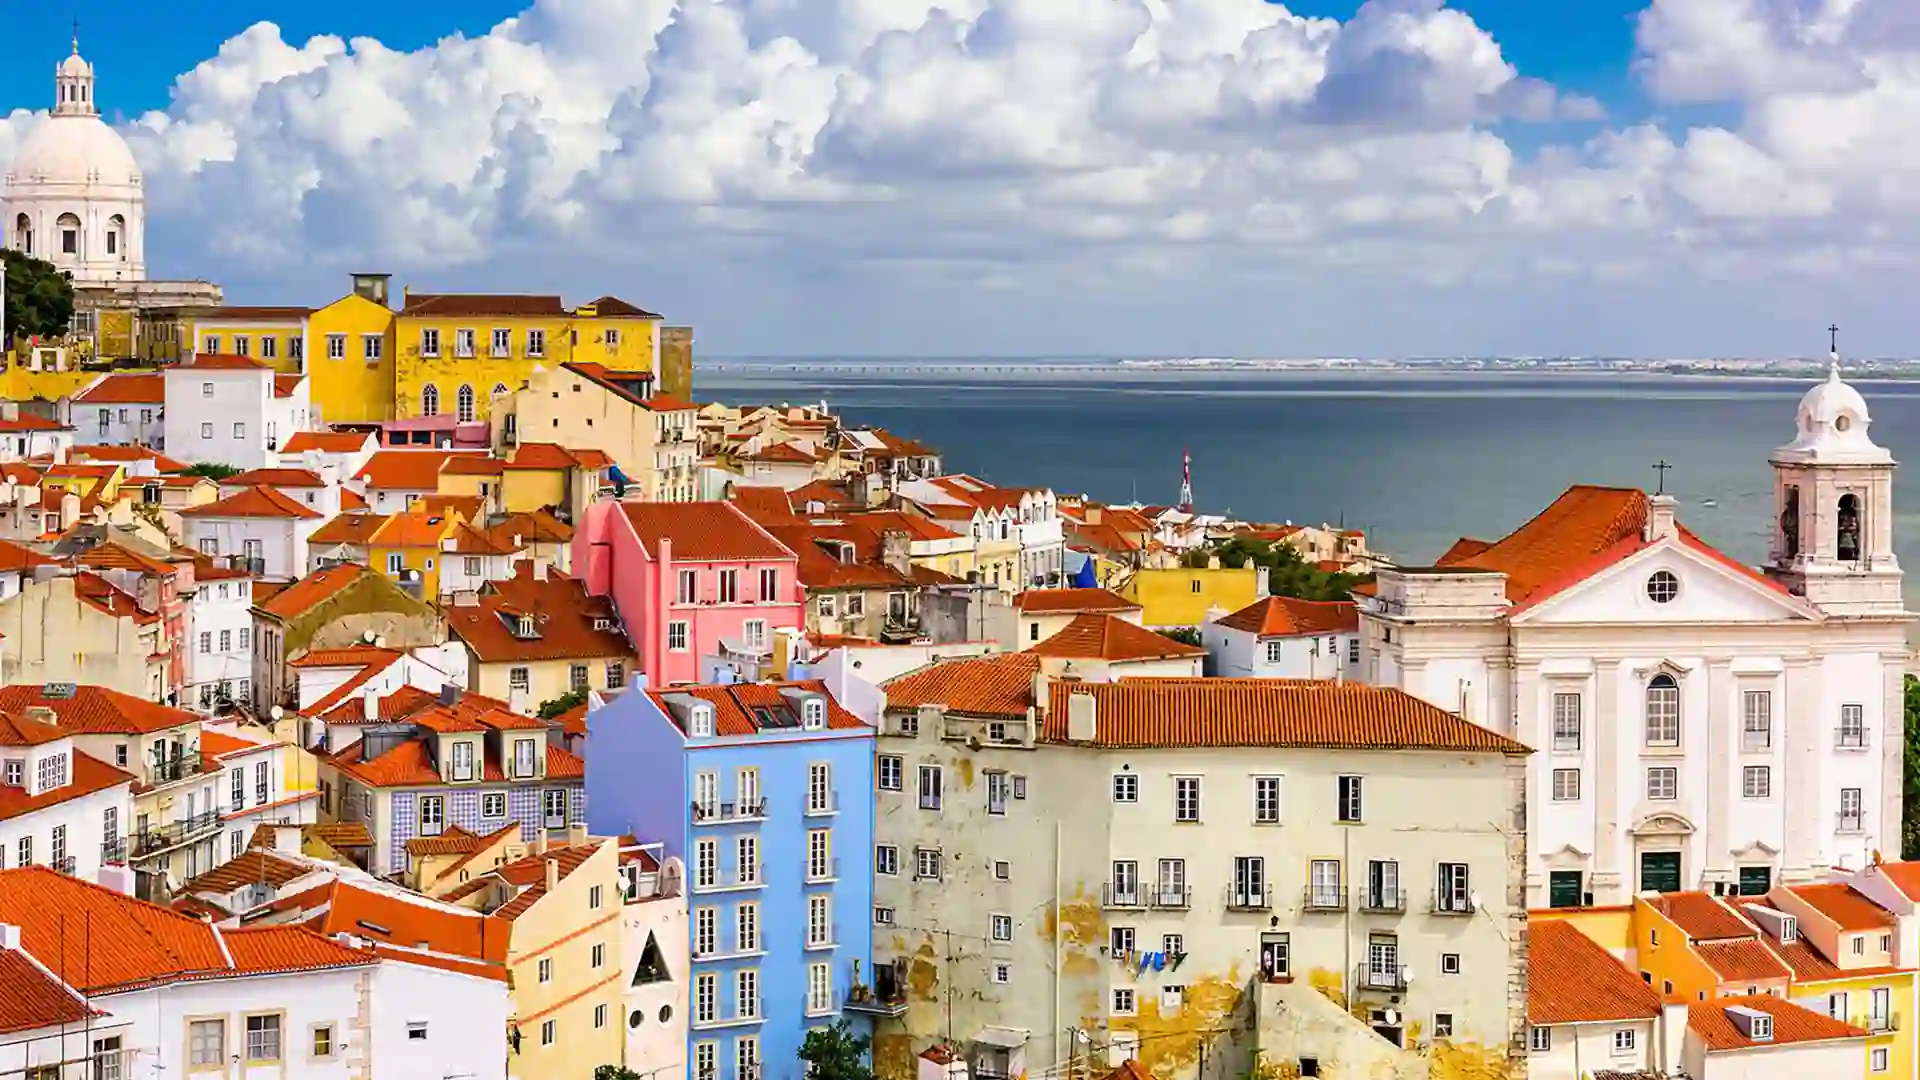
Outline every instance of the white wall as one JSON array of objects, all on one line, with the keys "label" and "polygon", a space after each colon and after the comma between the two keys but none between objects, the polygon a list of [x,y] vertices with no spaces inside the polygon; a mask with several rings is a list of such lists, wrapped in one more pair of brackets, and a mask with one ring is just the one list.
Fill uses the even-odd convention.
[{"label": "white wall", "polygon": [[[1657,1064],[1653,1059],[1655,1022],[1649,1019],[1622,1023],[1600,1023],[1553,1026],[1550,1030],[1551,1048],[1545,1052],[1528,1051],[1527,1066],[1529,1080],[1584,1080],[1599,1071],[1633,1072],[1637,1070],[1653,1070]],[[1634,1047],[1630,1052],[1615,1052],[1615,1032],[1621,1029],[1633,1030]]]},{"label": "white wall", "polygon": [[248,540],[257,540],[265,563],[261,578],[273,580],[295,580],[307,574],[307,539],[325,522],[318,518],[219,517],[203,515],[184,515],[182,526],[187,546],[202,553],[214,555],[246,555]]},{"label": "white wall", "polygon": [[170,457],[190,462],[220,462],[246,470],[269,465],[266,434],[270,411],[277,415],[280,409],[273,405],[273,373],[270,369],[208,370],[185,367],[165,371],[166,399],[164,425],[166,451]]},{"label": "white wall", "polygon": [[[187,625],[188,681],[181,698],[182,708],[200,708],[203,687],[213,688],[223,681],[230,683],[230,691],[235,701],[249,701],[251,696],[240,687],[251,679],[251,579],[240,578],[201,582],[189,608]],[[201,635],[207,635],[208,647],[203,652]],[[227,648],[221,649],[223,632],[226,636]]]},{"label": "white wall", "polygon": [[[626,1067],[644,1076],[659,1070],[661,1076],[685,1075],[690,993],[688,907],[684,891],[681,895],[627,903],[623,915],[623,953],[626,959],[624,1010]],[[663,955],[670,978],[664,982],[633,986],[632,976],[650,932],[654,934]],[[661,1018],[662,1008],[671,1009],[664,1023]],[[637,1011],[641,1015],[638,1025],[632,1022]]]},{"label": "white wall", "polygon": [[125,839],[133,823],[129,784],[124,784],[77,798],[66,800],[30,813],[0,821],[0,851],[4,851],[6,867],[18,867],[21,838],[30,837],[34,864],[49,865],[53,862],[53,830],[64,825],[66,852],[75,859],[75,876],[84,881],[102,883],[101,869],[106,813],[110,808],[115,810],[117,836]]},{"label": "white wall", "polygon": [[[1312,679],[1358,679],[1362,665],[1354,658],[1358,632],[1263,639],[1255,633],[1210,622],[1202,626],[1202,640],[1209,653],[1210,673],[1222,677],[1246,677]],[[1277,662],[1269,660],[1269,642],[1280,644],[1280,657]]]},{"label": "white wall", "polygon": [[[76,439],[86,445],[134,445],[152,447],[160,445],[163,437],[162,406],[160,402],[95,404],[75,402],[72,408],[72,422],[75,428]],[[106,421],[103,426],[101,418],[104,414]]]}]

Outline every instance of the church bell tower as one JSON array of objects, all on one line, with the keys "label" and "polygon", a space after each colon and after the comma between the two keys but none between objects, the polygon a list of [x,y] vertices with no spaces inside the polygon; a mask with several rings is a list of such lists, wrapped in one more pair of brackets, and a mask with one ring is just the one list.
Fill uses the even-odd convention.
[{"label": "church bell tower", "polygon": [[1830,615],[1904,615],[1903,576],[1894,551],[1892,499],[1895,462],[1891,454],[1869,438],[1870,416],[1864,397],[1840,378],[1837,347],[1826,379],[1807,392],[1799,404],[1796,439],[1769,455],[1775,474],[1773,538],[1765,572]]}]

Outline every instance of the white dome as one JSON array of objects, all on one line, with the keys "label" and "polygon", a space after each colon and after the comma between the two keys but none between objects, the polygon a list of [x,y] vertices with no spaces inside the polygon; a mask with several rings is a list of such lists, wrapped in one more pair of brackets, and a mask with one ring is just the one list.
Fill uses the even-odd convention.
[{"label": "white dome", "polygon": [[1868,437],[1871,420],[1866,400],[1857,390],[1841,379],[1836,356],[1826,379],[1807,391],[1800,401],[1796,417],[1796,439],[1779,452],[1800,460],[1837,460],[1876,461],[1890,458],[1886,451]]},{"label": "white dome", "polygon": [[58,74],[74,76],[90,76],[94,73],[91,65],[80,56],[77,51],[61,62],[57,70]]},{"label": "white dome", "polygon": [[138,187],[143,177],[126,140],[96,115],[58,115],[49,117],[29,135],[8,166],[7,181],[13,191],[41,185],[80,185],[118,187]]}]

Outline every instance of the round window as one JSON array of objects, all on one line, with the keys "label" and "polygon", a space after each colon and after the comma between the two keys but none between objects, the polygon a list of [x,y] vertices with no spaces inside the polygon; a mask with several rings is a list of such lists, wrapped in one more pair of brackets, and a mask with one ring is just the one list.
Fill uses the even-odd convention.
[{"label": "round window", "polygon": [[1837,431],[1844,432],[1849,430],[1852,422],[1850,416],[1842,414],[1837,416],[1834,423]]},{"label": "round window", "polygon": [[1679,589],[1679,581],[1673,573],[1663,570],[1655,573],[1647,580],[1646,591],[1649,598],[1657,603],[1666,603],[1676,599]]},{"label": "round window", "polygon": [[662,1024],[669,1022],[673,1014],[673,1010],[671,1005],[662,1005],[658,1013],[659,1020]]},{"label": "round window", "polygon": [[636,1030],[644,1021],[644,1014],[642,1010],[635,1009],[631,1012],[629,1018],[629,1027]]}]

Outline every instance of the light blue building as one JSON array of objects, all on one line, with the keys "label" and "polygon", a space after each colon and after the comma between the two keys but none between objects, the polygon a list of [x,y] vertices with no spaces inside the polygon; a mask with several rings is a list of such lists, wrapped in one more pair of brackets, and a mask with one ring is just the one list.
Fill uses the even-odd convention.
[{"label": "light blue building", "polygon": [[588,825],[597,834],[658,836],[687,865],[691,970],[688,1060],[690,1080],[801,1080],[806,1068],[796,1055],[809,1027],[830,1025],[843,1015],[857,960],[863,974],[871,969],[874,730],[837,703],[819,680],[638,690],[618,695],[588,715]]}]

